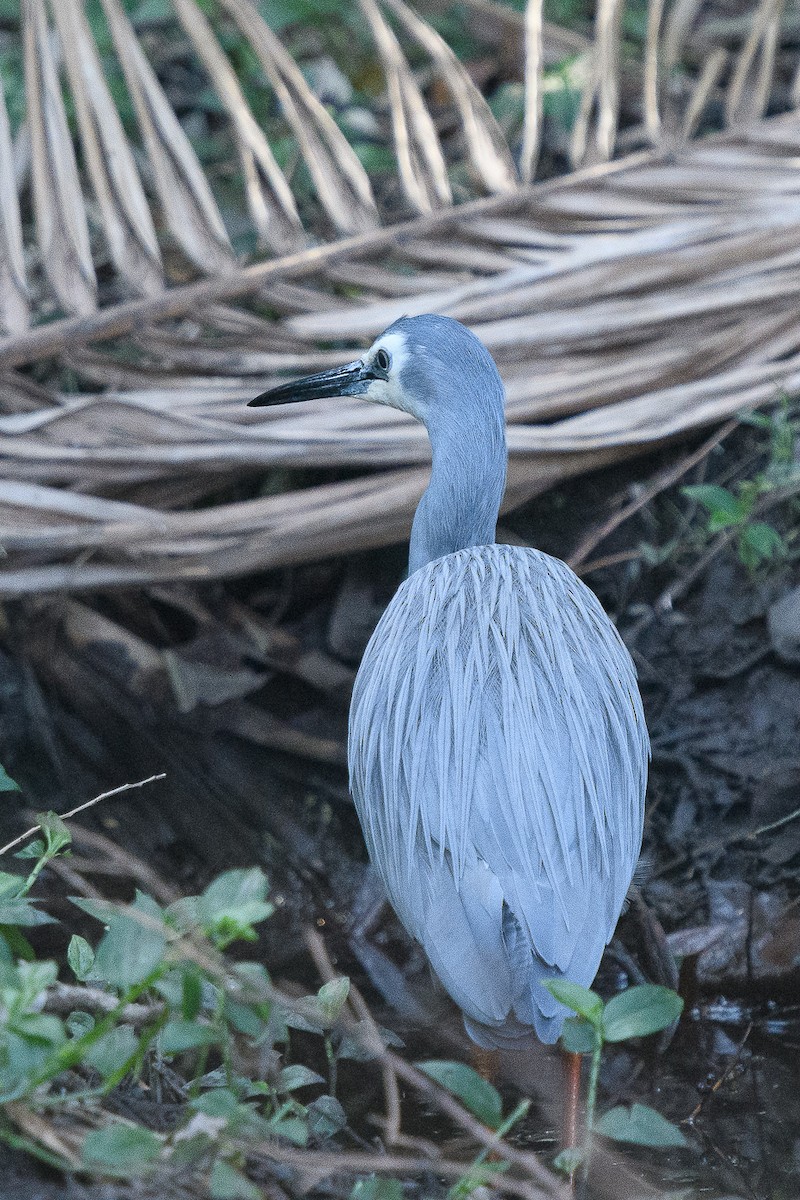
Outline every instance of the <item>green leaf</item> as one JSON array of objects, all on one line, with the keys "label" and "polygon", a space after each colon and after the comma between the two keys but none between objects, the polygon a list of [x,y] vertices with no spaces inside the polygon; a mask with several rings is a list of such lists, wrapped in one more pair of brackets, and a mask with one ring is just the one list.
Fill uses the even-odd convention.
[{"label": "green leaf", "polygon": [[50,960],[28,962],[19,962],[17,970],[21,1001],[24,1007],[38,1006],[38,1002],[43,993],[56,982],[58,971],[57,964]]},{"label": "green leaf", "polygon": [[658,985],[643,985],[629,988],[608,1002],[603,1013],[602,1024],[604,1038],[611,1042],[617,1042],[658,1032],[672,1024],[681,1014],[684,1000],[672,990]]},{"label": "green leaf", "polygon": [[543,981],[545,988],[560,1002],[596,1027],[599,1025],[602,1016],[603,1002],[598,994],[567,979],[548,979]]},{"label": "green leaf", "polygon": [[266,1032],[266,1024],[252,1006],[237,1003],[226,996],[224,1006],[224,1014],[229,1023],[239,1032],[251,1038],[259,1038]]},{"label": "green leaf", "polygon": [[726,488],[715,485],[694,485],[681,488],[683,494],[701,504],[709,513],[708,527],[711,532],[740,523],[746,518],[752,506],[744,503]]},{"label": "green leaf", "polygon": [[562,1150],[555,1158],[553,1164],[556,1170],[570,1177],[574,1175],[582,1164],[585,1156],[583,1150],[579,1147],[569,1147]]},{"label": "green leaf", "polygon": [[561,1035],[561,1042],[564,1049],[569,1053],[584,1054],[592,1053],[595,1048],[597,1034],[594,1026],[582,1017],[573,1017],[565,1020]]},{"label": "green leaf", "polygon": [[114,902],[103,900],[89,899],[77,896],[69,896],[69,901],[89,915],[105,924],[107,924],[120,914],[120,906]]},{"label": "green leaf", "polygon": [[159,975],[153,982],[153,987],[162,997],[166,1002],[169,1008],[177,1010],[181,1008],[184,994],[183,985],[183,972],[177,968],[172,968]]},{"label": "green leaf", "polygon": [[26,880],[24,876],[0,871],[0,903],[19,898],[22,894],[24,889]]},{"label": "green leaf", "polygon": [[323,1016],[325,1022],[331,1024],[336,1021],[348,997],[350,988],[350,981],[348,977],[339,977],[328,982],[319,989],[316,999]]},{"label": "green leaf", "polygon": [[[23,959],[27,961],[33,961],[37,958],[35,952],[29,942],[17,927],[0,924],[0,961],[0,965],[18,959]],[[0,978],[2,978],[2,972],[0,968]]]},{"label": "green leaf", "polygon": [[191,1021],[197,1017],[202,1007],[202,978],[198,971],[190,967],[183,970],[181,980],[182,987],[181,992],[181,1011],[184,1018]]},{"label": "green leaf", "polygon": [[82,1147],[82,1158],[87,1167],[94,1172],[123,1177],[140,1174],[147,1170],[161,1152],[162,1141],[152,1132],[142,1127],[118,1124],[114,1124],[87,1134]]},{"label": "green leaf", "polygon": [[46,852],[49,857],[53,857],[65,848],[70,845],[72,839],[70,831],[60,816],[52,811],[36,813],[36,819],[40,826],[45,839]]},{"label": "green leaf", "polygon": [[223,1087],[218,1087],[190,1101],[189,1106],[192,1110],[203,1113],[208,1116],[222,1118],[229,1121],[238,1114],[242,1107],[234,1094],[230,1089]]},{"label": "green leaf", "polygon": [[597,1133],[614,1140],[654,1148],[688,1147],[689,1143],[681,1131],[652,1108],[636,1103],[629,1108],[619,1105],[603,1115],[595,1124],[594,1128]]},{"label": "green leaf", "polygon": [[65,1038],[63,1025],[60,1019],[50,1014],[34,1013],[25,1013],[18,1017],[13,1025],[16,1031],[30,1042],[49,1047],[60,1047],[64,1042]]},{"label": "green leaf", "polygon": [[219,1030],[207,1025],[201,1025],[194,1021],[180,1020],[172,1020],[165,1025],[160,1034],[160,1046],[163,1053],[168,1054],[180,1053],[188,1050],[219,1043],[221,1036]]},{"label": "green leaf", "polygon": [[314,1100],[307,1108],[308,1124],[310,1130],[317,1138],[330,1138],[343,1129],[346,1124],[346,1115],[339,1101],[329,1095],[323,1095]]},{"label": "green leaf", "polygon": [[350,1200],[402,1200],[403,1194],[402,1184],[399,1179],[382,1177],[373,1174],[365,1179],[357,1181],[350,1194]]},{"label": "green leaf", "polygon": [[233,870],[223,873],[197,898],[196,907],[197,918],[207,932],[222,949],[236,939],[253,940],[256,936],[252,926],[270,916],[275,909],[266,899],[268,888],[267,878],[259,868]]},{"label": "green leaf", "polygon": [[96,1025],[95,1017],[91,1014],[82,1010],[74,1010],[65,1017],[65,1025],[68,1032],[72,1038],[79,1038],[90,1032]]},{"label": "green leaf", "polygon": [[222,1159],[217,1159],[212,1168],[209,1183],[210,1194],[213,1200],[261,1200],[262,1194],[258,1188],[237,1169]]},{"label": "green leaf", "polygon": [[4,767],[0,763],[0,792],[17,791],[21,790],[16,781],[8,775]]},{"label": "green leaf", "polygon": [[416,1064],[422,1071],[458,1098],[470,1112],[486,1125],[494,1130],[502,1121],[502,1103],[500,1095],[494,1087],[469,1066],[457,1062],[442,1060],[435,1060],[430,1062]]},{"label": "green leaf", "polygon": [[324,1083],[324,1078],[303,1064],[292,1064],[281,1070],[277,1086],[279,1092],[286,1093],[308,1086]]},{"label": "green leaf", "polygon": [[39,926],[50,923],[57,923],[57,920],[45,912],[35,907],[38,901],[25,898],[20,898],[0,902],[0,925],[31,927]]},{"label": "green leaf", "polygon": [[135,1056],[139,1045],[138,1039],[132,1027],[128,1025],[120,1025],[110,1030],[87,1048],[84,1057],[86,1062],[96,1070],[105,1079],[115,1074],[121,1067]]},{"label": "green leaf", "polygon": [[93,968],[95,956],[92,947],[82,936],[73,934],[70,940],[67,952],[68,964],[78,980],[82,982],[89,978]]},{"label": "green leaf", "polygon": [[240,998],[247,1003],[269,1003],[272,992],[272,986],[269,974],[263,964],[254,962],[240,962],[232,965],[232,969],[240,988]]},{"label": "green leaf", "polygon": [[135,916],[117,913],[110,918],[108,930],[99,943],[95,958],[95,968],[100,977],[116,987],[127,988],[140,983],[153,973],[162,961],[166,947],[166,936],[163,929],[154,928],[153,923],[163,919],[160,910],[154,901],[140,895],[128,911],[142,913],[143,921],[138,921]]},{"label": "green leaf", "polygon": [[28,843],[25,847],[15,853],[14,857],[18,859],[38,859],[44,855],[45,851],[45,844],[43,840],[39,838],[35,838],[32,842]]},{"label": "green leaf", "polygon": [[[286,1012],[284,1015],[285,1023],[288,1028],[295,1029],[318,1034],[324,1034],[325,1030],[324,1026],[324,1022],[320,1014],[320,1020],[316,1022],[297,1012]],[[305,997],[302,999],[310,1005],[314,1002],[315,997]]]},{"label": "green leaf", "polygon": [[281,1137],[300,1147],[305,1147],[308,1142],[308,1121],[298,1116],[288,1115],[286,1116],[276,1116],[269,1121],[269,1128],[271,1133],[276,1136]]},{"label": "green leaf", "polygon": [[759,522],[754,522],[742,530],[739,540],[739,555],[744,565],[751,569],[757,567],[761,562],[784,555],[787,549],[785,540],[776,529],[767,523]]},{"label": "green leaf", "polygon": [[24,1014],[6,1027],[3,1039],[3,1054],[0,1060],[0,1092],[3,1102],[18,1098],[29,1090],[35,1077],[48,1078],[52,1076],[54,1056],[67,1041],[62,1022],[55,1017],[42,1014]]},{"label": "green leaf", "polygon": [[7,967],[13,967],[14,961],[14,955],[10,946],[8,936],[9,932],[14,933],[15,931],[0,927],[0,958],[0,981],[4,978],[3,968]]},{"label": "green leaf", "polygon": [[25,880],[24,876],[16,874],[4,872],[0,872],[0,900],[19,898],[25,885]]}]

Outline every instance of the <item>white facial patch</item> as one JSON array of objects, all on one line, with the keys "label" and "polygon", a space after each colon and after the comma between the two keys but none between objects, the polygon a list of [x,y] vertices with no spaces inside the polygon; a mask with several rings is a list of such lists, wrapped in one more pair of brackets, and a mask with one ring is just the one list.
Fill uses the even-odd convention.
[{"label": "white facial patch", "polygon": [[424,420],[420,404],[405,392],[400,382],[401,375],[410,353],[405,335],[399,332],[382,334],[374,343],[363,360],[370,363],[381,348],[389,354],[391,360],[387,379],[376,379],[371,381],[366,395],[369,400],[407,412],[418,420]]}]

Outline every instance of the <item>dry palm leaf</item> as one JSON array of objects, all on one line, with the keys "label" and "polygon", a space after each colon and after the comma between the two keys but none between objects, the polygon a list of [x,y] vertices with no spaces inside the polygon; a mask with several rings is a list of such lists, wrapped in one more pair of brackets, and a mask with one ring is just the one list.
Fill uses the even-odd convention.
[{"label": "dry palm leaf", "polygon": [[[209,182],[119,0],[101,0],[143,139],[135,162],[160,202],[162,224],[206,278],[161,287],[161,261],[134,161],[113,115],[79,0],[63,0],[56,18],[90,186],[118,280],[134,298],[98,308],[83,196],[67,124],[43,0],[24,0],[23,18],[33,194],[44,270],[69,317],[26,329],[25,281],[18,206],[8,170],[0,184],[0,313],[10,336],[0,339],[0,449],[7,469],[0,490],[1,589],[9,594],[182,579],[204,580],[401,539],[427,476],[425,433],[400,414],[352,403],[310,405],[300,412],[248,413],[243,401],[285,372],[297,374],[334,363],[402,313],[441,310],[469,323],[494,351],[507,385],[512,458],[508,503],[515,503],[567,476],[630,455],[767,400],[799,379],[797,158],[800,118],[795,114],[671,153],[644,153],[537,187],[515,189],[512,162],[482,97],[444,43],[402,0],[382,0],[397,25],[390,28],[376,0],[361,0],[390,82],[398,147],[406,140],[405,186],[414,208],[441,208],[449,195],[444,142],[402,49],[401,34],[421,46],[449,91],[466,161],[482,187],[502,194],[381,228],[371,185],[351,146],[250,0],[220,0],[256,54],[304,160],[329,226],[355,234],[326,246],[305,247],[295,202],[216,36],[192,0],[174,0],[177,14],[229,120],[242,163],[251,219],[272,247],[299,247],[274,261],[237,265]],[[729,89],[731,120],[759,110],[774,76],[787,95],[797,68],[781,48],[780,0],[760,0],[752,30],[724,28],[725,49],[705,35],[681,120],[694,129],[717,92],[728,53],[735,57]],[[621,0],[603,0],[574,148],[581,158],[604,159],[613,149],[626,79],[618,70]],[[698,42],[698,0],[677,0],[666,13],[652,0],[641,89],[642,137],[657,144],[676,124],[661,95],[675,62]],[[552,36],[533,0],[524,19],[483,0],[470,1],[488,19],[500,14],[521,58],[520,35],[528,30],[522,172],[531,177],[540,140],[540,86]],[[346,469],[357,478],[236,503],[208,503],[234,483],[276,472],[285,490],[296,467]],[[68,368],[83,392],[41,387],[18,368],[47,359]],[[0,165],[11,166],[4,109],[0,114]],[[245,306],[267,299],[269,319]]]},{"label": "dry palm leaf", "polygon": [[529,184],[534,178],[540,147],[542,111],[543,37],[543,0],[530,0],[526,7],[525,30],[525,106],[521,163],[521,173],[524,181]]},{"label": "dry palm leaf", "polygon": [[278,252],[297,248],[305,243],[301,222],[290,186],[279,166],[269,145],[247,104],[235,73],[217,40],[210,25],[193,0],[174,0],[176,12],[198,55],[212,79],[215,90],[224,101],[234,127],[246,186],[246,193],[250,215],[261,240]]},{"label": "dry palm leaf", "polygon": [[487,103],[452,50],[436,32],[416,15],[402,0],[387,0],[388,6],[414,40],[431,56],[435,69],[447,87],[458,112],[468,153],[468,161],[488,191],[493,193],[513,190],[517,182],[513,160],[501,131]]},{"label": "dry palm leaf", "polygon": [[[511,462],[507,503],[512,505],[571,475],[639,453],[800,387],[800,224],[796,159],[800,146],[800,115],[793,114],[694,145],[675,158],[645,154],[506,196],[497,197],[187,285],[80,320],[68,319],[0,342],[0,366],[56,353],[104,393],[62,396],[32,412],[29,402],[0,419],[0,448],[7,470],[0,492],[0,541],[8,553],[0,571],[0,590],[7,594],[222,577],[386,543],[405,537],[413,509],[427,478],[428,447],[423,430],[401,414],[352,401],[316,402],[297,410],[247,410],[245,399],[283,375],[316,370],[353,352],[316,349],[319,342],[347,343],[355,349],[400,313],[440,310],[469,323],[495,354],[507,387]],[[323,467],[367,472],[355,478],[235,503],[192,506],[231,482],[295,468]],[[275,317],[266,320],[233,304],[268,288]],[[132,346],[118,337],[140,330],[142,318],[163,321]],[[361,281],[359,299],[341,296],[341,280]]]},{"label": "dry palm leaf", "polygon": [[[20,130],[14,157],[17,186],[25,184],[20,164],[30,159],[36,220],[22,225],[23,235],[42,249],[32,279],[34,311],[52,309],[47,283],[63,311],[87,313],[124,293],[148,295],[160,290],[166,277],[185,278],[187,264],[158,248],[153,229],[163,230],[195,268],[212,276],[234,267],[230,238],[212,187],[214,173],[225,179],[225,213],[238,235],[248,225],[275,254],[305,246],[294,166],[305,163],[316,198],[302,196],[302,215],[314,233],[354,234],[376,228],[381,219],[369,178],[353,147],[251,0],[219,0],[220,10],[258,60],[275,107],[271,133],[291,132],[286,176],[245,97],[242,81],[197,0],[171,0],[175,20],[162,26],[167,35],[180,24],[188,41],[178,43],[158,77],[120,0],[100,0],[138,123],[138,137],[118,120],[104,72],[111,52],[101,59],[80,0],[24,0],[20,25],[26,60],[27,119]],[[651,0],[642,72],[629,56],[619,72],[621,0],[603,0],[597,9],[595,43],[542,21],[541,0],[529,0],[524,16],[492,0],[468,0],[472,33],[492,45],[500,73],[525,82],[516,125],[511,117],[508,144],[479,89],[445,42],[404,0],[364,0],[362,39],[371,36],[386,73],[400,181],[407,211],[427,211],[449,204],[453,178],[460,192],[505,192],[519,185],[512,152],[518,152],[522,179],[534,178],[542,144],[542,92],[583,93],[572,137],[572,157],[583,162],[606,160],[613,151],[621,119],[627,144],[652,144],[692,133],[722,103],[732,124],[792,99],[800,90],[790,27],[782,18],[784,0],[758,0],[751,27],[722,19],[713,0],[700,11],[699,0]],[[170,62],[193,80],[208,79],[239,156],[238,178],[229,161],[203,166],[169,98]],[[27,320],[7,135],[0,129],[2,191],[0,247],[0,323],[11,332]],[[60,84],[70,92],[85,179],[75,166]],[[397,220],[398,192],[384,175],[378,194]],[[362,137],[383,141],[382,123],[362,111]],[[415,73],[405,55],[411,47],[428,57],[424,70]],[[60,38],[57,44],[46,20],[48,1]],[[66,70],[59,82],[56,59],[62,54]],[[145,194],[158,199],[151,216]],[[565,73],[544,74],[555,62]],[[104,237],[88,240],[98,224]],[[94,277],[102,266],[100,296]]]},{"label": "dry palm leaf", "polygon": [[408,203],[415,212],[427,212],[453,201],[444,157],[433,122],[427,109],[419,87],[394,34],[382,17],[375,0],[359,0],[359,4],[372,31],[386,76],[396,152],[401,183]]},{"label": "dry palm leaf", "polygon": [[84,160],[97,202],[112,261],[132,292],[148,295],[161,290],[164,281],[160,254],[154,226],[132,153],[110,93],[80,0],[60,0],[52,8],[60,38],[79,127]]},{"label": "dry palm leaf", "polygon": [[595,161],[607,161],[614,151],[619,115],[619,52],[622,0],[597,0],[595,22],[595,39],[588,81],[583,90],[580,108],[573,132],[571,146],[571,159],[574,164]]},{"label": "dry palm leaf", "polygon": [[26,84],[32,160],[32,187],[39,245],[44,269],[65,311],[88,313],[96,307],[97,289],[86,216],[73,147],[67,123],[42,0],[22,0]]},{"label": "dry palm leaf", "polygon": [[28,309],[20,214],[17,196],[12,147],[8,117],[3,89],[0,83],[0,329],[13,334],[25,328],[28,323]]},{"label": "dry palm leaf", "polygon": [[782,17],[784,8],[784,0],[761,0],[754,14],[750,31],[736,64],[726,98],[726,118],[729,124],[745,123],[763,116],[769,99]]},{"label": "dry palm leaf", "polygon": [[142,50],[120,0],[100,0],[134,106],[147,155],[152,178],[169,230],[190,261],[210,272],[230,269],[233,259],[229,239],[210,187],[192,147]]},{"label": "dry palm leaf", "polygon": [[372,189],[366,171],[334,120],[308,86],[299,68],[263,19],[251,0],[221,0],[222,4],[251,43],[278,98],[285,118],[291,127],[314,183],[318,197],[333,225],[341,233],[350,233],[374,226],[378,221]]}]

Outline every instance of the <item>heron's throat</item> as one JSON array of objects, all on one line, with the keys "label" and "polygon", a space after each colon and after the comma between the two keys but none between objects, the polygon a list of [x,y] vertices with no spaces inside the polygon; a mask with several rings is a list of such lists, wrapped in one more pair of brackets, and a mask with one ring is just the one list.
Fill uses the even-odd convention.
[{"label": "heron's throat", "polygon": [[428,427],[432,450],[432,469],[430,483],[417,508],[412,528],[409,559],[409,574],[436,559],[470,546],[494,544],[497,520],[505,485],[507,462],[504,419],[501,406],[499,412],[493,410],[466,429],[461,424],[450,428],[446,422]]}]

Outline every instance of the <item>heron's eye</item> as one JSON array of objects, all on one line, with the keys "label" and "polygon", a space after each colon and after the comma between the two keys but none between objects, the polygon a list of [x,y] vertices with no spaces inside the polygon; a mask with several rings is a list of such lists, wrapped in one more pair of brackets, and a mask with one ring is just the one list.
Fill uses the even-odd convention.
[{"label": "heron's eye", "polygon": [[388,371],[391,365],[391,356],[384,348],[380,348],[377,352],[374,359],[374,363],[377,368],[382,371]]}]

